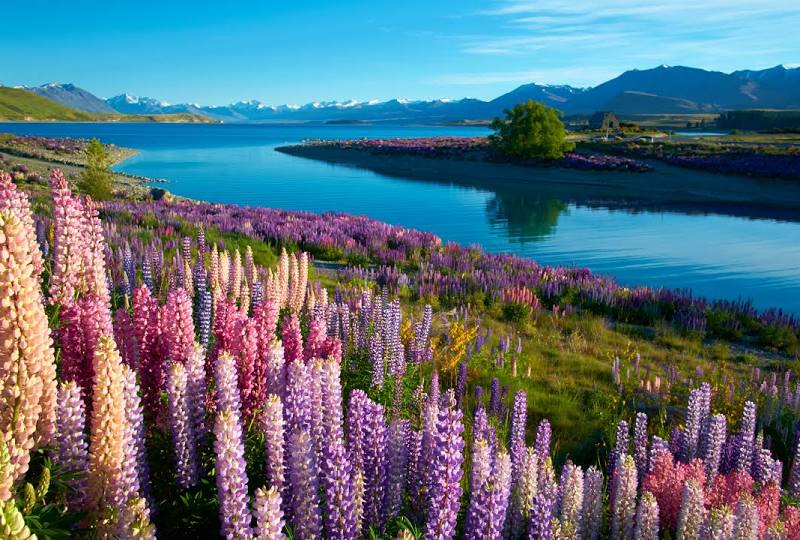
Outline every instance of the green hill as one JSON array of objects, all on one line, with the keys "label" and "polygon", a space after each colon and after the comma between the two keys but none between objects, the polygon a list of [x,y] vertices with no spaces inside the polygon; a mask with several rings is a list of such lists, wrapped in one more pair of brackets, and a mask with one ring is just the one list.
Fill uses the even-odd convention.
[{"label": "green hill", "polygon": [[187,123],[216,123],[216,121],[203,116],[190,114],[140,115],[87,113],[70,108],[44,97],[22,89],[0,86],[0,121],[70,121],[117,122],[164,122]]},{"label": "green hill", "polygon": [[75,121],[88,121],[94,119],[94,115],[69,108],[43,97],[21,89],[6,87],[0,87],[0,119],[21,121],[30,120]]}]

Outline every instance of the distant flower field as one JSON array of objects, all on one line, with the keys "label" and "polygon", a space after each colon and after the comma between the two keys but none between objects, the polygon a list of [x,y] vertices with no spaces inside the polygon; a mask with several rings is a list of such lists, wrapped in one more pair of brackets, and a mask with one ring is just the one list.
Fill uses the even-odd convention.
[{"label": "distant flower field", "polygon": [[[778,310],[757,311],[745,302],[711,302],[686,292],[624,287],[584,269],[543,267],[530,260],[443,243],[434,235],[345,214],[316,214],[191,202],[113,201],[100,205],[75,193],[57,169],[51,177],[51,204],[37,213],[7,173],[0,173],[0,528],[3,538],[62,537],[97,538],[355,538],[706,539],[800,539],[800,383],[784,363],[711,378],[700,369],[687,377],[674,366],[655,372],[636,354],[608,357],[606,377],[614,392],[605,407],[616,431],[592,464],[556,459],[558,435],[549,419],[530,417],[531,397],[521,386],[518,359],[526,344],[516,335],[491,335],[490,308],[512,323],[541,318],[556,326],[564,319],[590,313],[621,325],[669,325],[689,334],[763,346],[785,356],[797,353],[799,320]],[[315,259],[337,263],[328,273],[313,268]],[[477,373],[479,357],[493,362],[488,374]]]}]

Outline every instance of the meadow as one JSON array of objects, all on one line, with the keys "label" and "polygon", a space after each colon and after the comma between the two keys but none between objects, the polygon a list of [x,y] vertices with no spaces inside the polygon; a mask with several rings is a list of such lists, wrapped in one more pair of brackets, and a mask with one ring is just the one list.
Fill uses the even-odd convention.
[{"label": "meadow", "polygon": [[583,269],[543,267],[530,260],[444,243],[434,235],[345,214],[317,214],[184,201],[115,199],[101,205],[75,192],[61,172],[54,170],[47,197],[40,193],[34,205],[7,174],[0,175],[0,319],[3,323],[0,417],[0,526],[5,537],[191,538],[419,538],[797,538],[800,533],[798,442],[800,383],[795,379],[799,327],[796,317],[776,310],[757,311],[744,302],[712,302],[686,292],[624,287]]}]

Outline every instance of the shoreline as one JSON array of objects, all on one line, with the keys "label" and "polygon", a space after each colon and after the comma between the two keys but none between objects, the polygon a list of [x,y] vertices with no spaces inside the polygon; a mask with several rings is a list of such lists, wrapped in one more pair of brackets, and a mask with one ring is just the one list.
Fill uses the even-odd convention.
[{"label": "shoreline", "polygon": [[644,175],[626,172],[578,170],[555,167],[529,167],[505,163],[448,158],[376,153],[365,150],[322,145],[290,145],[274,148],[279,152],[297,157],[365,169],[384,175],[482,188],[506,184],[526,184],[542,193],[577,205],[615,209],[686,211],[696,213],[721,213],[734,216],[800,221],[800,184],[770,179],[732,176],[671,166],[655,161],[649,163],[654,169]]}]

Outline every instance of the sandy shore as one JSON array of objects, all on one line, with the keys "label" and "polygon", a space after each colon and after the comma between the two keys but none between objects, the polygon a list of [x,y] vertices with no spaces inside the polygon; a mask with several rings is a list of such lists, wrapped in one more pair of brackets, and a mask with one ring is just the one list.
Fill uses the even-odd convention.
[{"label": "sandy shore", "polygon": [[300,157],[368,169],[385,175],[461,185],[483,189],[522,189],[576,204],[601,207],[641,209],[658,209],[693,212],[704,212],[747,217],[800,221],[800,183],[786,180],[762,179],[710,173],[669,166],[658,162],[651,163],[655,170],[647,173],[596,171],[541,167],[530,167],[492,162],[433,158],[392,154],[378,154],[363,150],[320,145],[296,145],[276,148],[279,152]]}]

